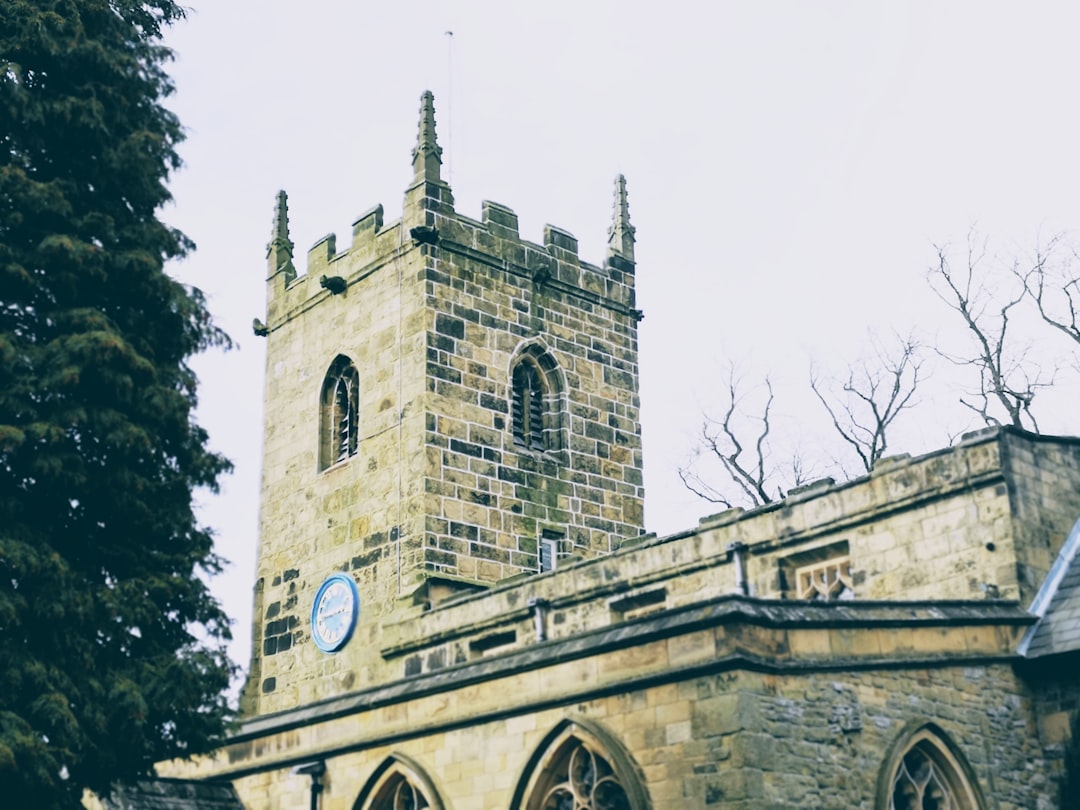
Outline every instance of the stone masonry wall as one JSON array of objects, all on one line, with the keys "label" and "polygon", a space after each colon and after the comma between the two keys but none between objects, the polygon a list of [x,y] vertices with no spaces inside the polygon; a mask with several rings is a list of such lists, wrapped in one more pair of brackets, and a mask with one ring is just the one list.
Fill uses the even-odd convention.
[{"label": "stone masonry wall", "polygon": [[[309,252],[307,273],[291,280],[282,273],[272,274],[268,284],[265,422],[253,658],[243,703],[247,712],[270,711],[313,700],[353,687],[365,672],[364,635],[373,629],[369,621],[362,622],[355,640],[336,656],[322,655],[310,640],[310,611],[315,592],[327,575],[341,570],[351,573],[360,591],[364,620],[391,612],[400,593],[402,576],[422,566],[424,453],[424,363],[426,315],[416,278],[421,257],[410,241],[401,239],[401,223],[382,230],[380,208],[357,220],[351,249],[338,254],[333,236],[320,240]],[[339,353],[351,358],[359,373],[359,441],[357,454],[322,471],[318,469],[320,397],[325,374]],[[333,295],[319,283],[322,276],[340,276],[348,282],[346,293]]]},{"label": "stone masonry wall", "polygon": [[1010,495],[1013,501],[1011,532],[1015,539],[1021,597],[1025,604],[1030,604],[1055,559],[1072,527],[1080,517],[1080,440],[1060,437],[1034,437],[1005,432],[1003,436],[1003,462],[1009,471]]},{"label": "stone masonry wall", "polygon": [[[537,540],[543,528],[564,534],[563,555],[593,556],[642,531],[642,489],[632,265],[619,261],[602,268],[578,261],[573,237],[549,226],[544,246],[518,240],[514,212],[486,202],[483,223],[455,215],[448,187],[440,182],[419,182],[406,192],[404,219],[384,228],[381,206],[357,219],[350,248],[337,253],[335,236],[324,237],[309,251],[307,273],[296,276],[285,241],[271,243],[267,315],[268,339],[263,481],[253,658],[242,703],[248,715],[281,710],[392,678],[378,650],[385,617],[406,612],[429,574],[490,583],[537,567]],[[529,341],[546,349],[558,364],[563,421],[559,448],[542,452],[514,447],[509,425],[509,375],[515,351]],[[358,454],[321,471],[319,467],[319,399],[326,372],[339,353],[352,359],[360,375]],[[315,592],[326,576],[349,571],[361,594],[361,615],[353,641],[333,656],[319,652],[310,639],[310,611]],[[337,278],[344,291],[334,295],[323,281]]]},{"label": "stone masonry wall", "polygon": [[1067,439],[1046,438],[1004,430],[977,433],[953,447],[915,458],[902,457],[881,462],[872,475],[837,486],[812,486],[776,505],[746,513],[733,510],[702,521],[698,534],[720,533],[730,542],[744,542],[748,548],[748,570],[755,594],[762,596],[789,596],[793,584],[780,577],[786,561],[828,556],[829,549],[850,554],[856,599],[1007,598],[1029,602],[1080,512],[1080,443]]},{"label": "stone masonry wall", "polygon": [[[538,571],[537,542],[543,528],[565,536],[560,553],[589,557],[610,551],[619,540],[643,532],[642,460],[638,409],[637,314],[633,309],[632,271],[589,265],[578,260],[576,239],[548,225],[543,246],[518,240],[516,215],[505,207],[485,202],[483,223],[450,213],[435,216],[439,243],[430,249],[425,292],[429,318],[427,375],[433,396],[428,409],[427,556],[428,570],[492,582],[523,571]],[[511,369],[525,345],[547,352],[558,366],[548,376],[563,389],[549,408],[558,415],[557,447],[542,452],[515,445],[510,425]]]}]

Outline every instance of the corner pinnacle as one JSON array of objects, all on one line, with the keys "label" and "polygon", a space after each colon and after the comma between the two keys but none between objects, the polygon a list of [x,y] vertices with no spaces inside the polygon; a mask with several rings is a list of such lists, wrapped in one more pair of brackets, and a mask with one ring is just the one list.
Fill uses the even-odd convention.
[{"label": "corner pinnacle", "polygon": [[283,273],[286,285],[296,277],[296,273],[292,260],[294,245],[289,236],[287,201],[287,193],[282,189],[277,195],[274,219],[271,239],[267,246],[267,257],[269,268],[269,277],[274,277],[279,273]]},{"label": "corner pinnacle", "polygon": [[420,118],[417,144],[412,153],[414,173],[414,182],[440,182],[440,177],[442,148],[437,143],[436,137],[433,95],[430,91],[425,91],[421,97]]},{"label": "corner pinnacle", "polygon": [[294,245],[289,236],[287,202],[287,193],[281,189],[277,194],[272,236],[267,248],[268,258],[272,252],[283,252],[291,259]]},{"label": "corner pinnacle", "polygon": [[630,222],[627,198],[626,181],[624,175],[618,174],[615,181],[614,206],[612,223],[609,228],[608,251],[609,258],[616,255],[630,262],[634,262],[634,254],[635,230]]}]

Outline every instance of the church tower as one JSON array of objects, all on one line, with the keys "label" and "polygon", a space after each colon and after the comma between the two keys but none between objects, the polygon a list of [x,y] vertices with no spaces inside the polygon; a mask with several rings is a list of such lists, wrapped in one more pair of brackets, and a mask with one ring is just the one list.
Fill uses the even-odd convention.
[{"label": "church tower", "polygon": [[254,329],[267,340],[264,449],[252,664],[241,707],[248,716],[288,709],[377,683],[385,677],[380,650],[392,642],[394,622],[457,594],[491,587],[509,577],[540,574],[572,559],[601,556],[643,532],[642,456],[639,417],[634,245],[624,177],[617,178],[607,257],[600,266],[581,261],[576,238],[563,229],[545,225],[542,244],[520,239],[516,213],[502,205],[484,201],[479,221],[456,213],[450,186],[442,179],[432,94],[424,93],[402,218],[386,225],[381,204],[354,221],[350,242],[340,250],[334,234],[322,238],[308,251],[306,273],[297,274],[289,231],[286,193],[279,192],[268,251],[267,312]]}]

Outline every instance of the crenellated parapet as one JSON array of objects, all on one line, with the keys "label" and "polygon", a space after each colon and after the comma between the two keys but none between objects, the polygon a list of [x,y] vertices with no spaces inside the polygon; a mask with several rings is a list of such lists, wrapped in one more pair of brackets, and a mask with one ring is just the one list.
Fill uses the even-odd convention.
[{"label": "crenellated parapet", "polygon": [[[432,224],[413,227],[404,232],[404,218],[384,226],[382,204],[364,213],[353,223],[351,244],[339,251],[336,233],[325,234],[308,249],[305,272],[298,275],[292,261],[291,246],[271,249],[272,268],[268,280],[268,321],[270,326],[299,309],[305,309],[327,294],[319,281],[324,274],[341,277],[349,285],[379,269],[396,256],[423,243],[435,245],[440,250],[468,257],[517,279],[522,288],[540,295],[566,295],[640,320],[641,314],[636,308],[634,264],[620,253],[612,253],[603,264],[594,264],[580,259],[577,238],[567,230],[548,224],[544,228],[541,243],[519,238],[517,215],[510,207],[484,200],[480,221],[452,211],[432,210],[424,219]],[[417,228],[427,228],[428,238],[418,238]],[[431,208],[443,209],[441,202]]]},{"label": "crenellated parapet", "polygon": [[539,242],[521,239],[516,213],[510,207],[484,200],[479,221],[458,213],[454,208],[452,190],[441,177],[441,149],[436,141],[433,99],[428,91],[422,96],[418,141],[413,150],[413,181],[407,189],[401,218],[385,226],[381,203],[363,214],[353,223],[351,244],[339,250],[336,234],[327,234],[316,241],[308,251],[305,272],[299,275],[293,264],[293,244],[288,235],[287,197],[284,191],[278,193],[272,238],[268,248],[268,324],[269,330],[330,294],[320,281],[324,276],[341,278],[347,288],[409,250],[425,245],[475,260],[497,272],[504,272],[532,295],[567,295],[639,320],[634,290],[634,228],[630,225],[625,178],[619,174],[615,186],[615,204],[605,260],[597,265],[580,259],[577,238],[567,230],[546,224]]}]

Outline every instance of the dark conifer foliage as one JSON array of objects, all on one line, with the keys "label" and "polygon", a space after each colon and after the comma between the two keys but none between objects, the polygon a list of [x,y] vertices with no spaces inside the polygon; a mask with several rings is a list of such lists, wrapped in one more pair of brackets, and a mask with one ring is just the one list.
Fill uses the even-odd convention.
[{"label": "dark conifer foliage", "polygon": [[192,248],[185,236],[158,220],[159,208],[170,199],[164,181],[179,164],[180,122],[161,102],[173,89],[164,67],[172,55],[161,43],[163,29],[184,15],[171,0],[1,0],[0,5],[0,806],[41,809],[78,807],[84,786],[105,793],[110,782],[147,772],[155,760],[205,749],[221,739],[228,712],[224,696],[231,668],[221,648],[228,635],[227,621],[198,574],[218,568],[210,537],[193,516],[192,489],[213,486],[229,462],[208,450],[206,433],[192,422],[196,381],[187,360],[194,353],[227,340],[211,323],[201,295],[166,276],[162,265]]}]

